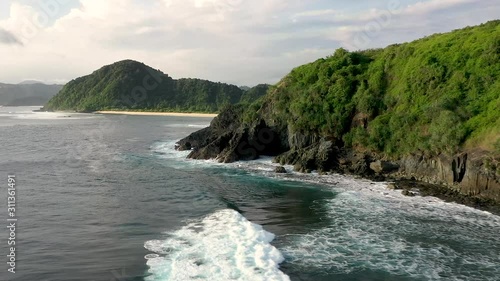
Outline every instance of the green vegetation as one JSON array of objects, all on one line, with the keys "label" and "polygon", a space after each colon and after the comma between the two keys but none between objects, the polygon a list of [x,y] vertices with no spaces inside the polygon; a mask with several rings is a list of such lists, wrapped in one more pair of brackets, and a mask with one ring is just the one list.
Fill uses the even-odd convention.
[{"label": "green vegetation", "polygon": [[226,104],[235,104],[239,102],[245,91],[233,85],[218,83],[197,79],[183,79],[175,80],[158,70],[153,69],[141,63],[129,60],[125,60],[101,68],[90,75],[78,78],[70,82],[53,98],[45,106],[45,110],[73,110],[84,112],[103,110],[120,110],[182,112],[219,112]]},{"label": "green vegetation", "polygon": [[244,121],[249,122],[260,116],[282,121],[296,131],[319,134],[359,149],[395,156],[418,151],[434,154],[468,148],[478,148],[500,153],[500,21],[493,21],[476,27],[470,27],[445,34],[439,34],[409,43],[391,46],[381,49],[353,52],[340,49],[331,56],[295,69],[270,91],[264,99],[250,107],[244,116]]},{"label": "green vegetation", "polygon": [[260,84],[256,86],[247,90],[246,91],[241,98],[240,102],[245,104],[249,104],[253,102],[266,95],[270,87],[270,85],[266,84]]}]

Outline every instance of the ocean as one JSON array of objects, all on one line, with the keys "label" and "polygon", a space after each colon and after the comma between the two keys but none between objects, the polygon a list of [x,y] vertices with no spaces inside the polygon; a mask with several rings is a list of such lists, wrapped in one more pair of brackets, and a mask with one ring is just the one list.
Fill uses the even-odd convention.
[{"label": "ocean", "polygon": [[0,195],[2,224],[7,225],[7,201],[8,175],[16,175],[16,274],[8,272],[8,228],[1,227],[0,250],[4,260],[0,269],[0,280],[45,281],[96,281],[283,280],[346,281],[385,280],[439,280],[500,281],[500,217],[483,211],[429,197],[404,197],[397,191],[387,189],[385,183],[338,175],[299,174],[291,172],[283,175],[273,173],[275,166],[269,158],[230,164],[185,159],[188,152],[174,151],[175,142],[190,133],[207,126],[211,118],[178,117],[118,116],[64,113],[32,113],[33,107],[0,107]]}]

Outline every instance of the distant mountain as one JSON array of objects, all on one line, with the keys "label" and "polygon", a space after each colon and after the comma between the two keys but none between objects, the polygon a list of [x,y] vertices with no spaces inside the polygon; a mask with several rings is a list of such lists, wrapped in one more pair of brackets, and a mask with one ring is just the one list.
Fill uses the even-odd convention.
[{"label": "distant mountain", "polygon": [[6,84],[0,83],[0,105],[9,106],[30,106],[43,105],[59,92],[62,89],[63,85],[47,85],[39,83],[35,84]]},{"label": "distant mountain", "polygon": [[131,60],[124,60],[101,68],[88,75],[72,80],[53,98],[47,103],[44,109],[49,110],[73,110],[85,112],[103,110],[125,110],[158,111],[197,112],[218,112],[225,106],[229,104],[235,104],[239,102],[245,91],[234,85],[219,83],[198,79],[174,79],[159,70],[154,69],[142,63]]},{"label": "distant mountain", "polygon": [[27,80],[23,81],[17,84],[20,85],[25,85],[40,84],[44,84],[43,82],[35,80]]}]

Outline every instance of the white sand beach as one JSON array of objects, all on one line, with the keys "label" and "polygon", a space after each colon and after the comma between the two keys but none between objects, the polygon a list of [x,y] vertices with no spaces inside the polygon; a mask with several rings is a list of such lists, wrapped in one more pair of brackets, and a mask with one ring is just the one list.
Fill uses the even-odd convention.
[{"label": "white sand beach", "polygon": [[217,114],[192,113],[188,113],[168,112],[145,112],[123,111],[97,111],[95,113],[101,114],[105,114],[126,115],[133,115],[154,116],[166,116],[187,117],[203,117],[212,118],[217,116]]}]

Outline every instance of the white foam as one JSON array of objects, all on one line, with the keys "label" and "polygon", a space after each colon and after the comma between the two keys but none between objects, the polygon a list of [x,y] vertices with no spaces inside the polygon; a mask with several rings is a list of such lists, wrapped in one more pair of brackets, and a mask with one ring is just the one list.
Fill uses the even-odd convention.
[{"label": "white foam", "polygon": [[208,123],[191,124],[187,124],[175,123],[167,123],[169,124],[165,124],[164,127],[173,128],[183,128],[187,127],[192,128],[197,128],[202,129],[210,126],[210,124]]},{"label": "white foam", "polygon": [[405,197],[398,191],[386,190],[386,183],[376,183],[339,176],[326,176],[336,181],[335,190],[340,193],[333,199],[326,203],[331,221],[329,225],[311,232],[307,235],[289,235],[285,238],[287,246],[281,250],[292,265],[317,268],[344,274],[364,270],[380,270],[397,275],[426,280],[495,280],[500,274],[498,250],[500,250],[500,218],[485,212],[453,203],[446,203],[436,198],[428,197]]},{"label": "white foam", "polygon": [[176,142],[175,141],[172,141],[168,142],[158,142],[153,144],[150,149],[155,153],[159,155],[163,158],[174,160],[182,161],[185,160],[188,155],[189,155],[190,151],[181,151],[175,150],[175,146]]},{"label": "white foam", "polygon": [[6,117],[14,119],[42,120],[53,120],[55,119],[62,120],[69,119],[67,120],[78,119],[101,118],[101,116],[94,114],[83,113],[49,112],[34,112],[33,109],[39,109],[42,107],[36,106],[22,106],[20,107],[4,107],[0,109],[0,117]]},{"label": "white foam", "polygon": [[275,238],[273,234],[266,231],[259,225],[250,222],[237,212],[233,210],[220,210],[198,221],[194,221],[179,230],[167,234],[168,238],[164,240],[155,240],[146,242],[144,247],[160,256],[156,257],[149,255],[147,262],[151,275],[144,280],[149,281],[167,281],[211,280],[216,281],[234,280],[271,281],[290,280],[288,276],[279,270],[279,265],[284,259],[280,252],[269,243]]},{"label": "white foam", "polygon": [[280,249],[292,266],[311,268],[335,274],[348,274],[362,270],[384,271],[395,275],[424,280],[445,280],[496,281],[500,275],[500,235],[500,217],[493,214],[455,203],[449,203],[434,197],[411,197],[403,196],[400,190],[388,190],[386,182],[374,182],[364,179],[335,174],[327,175],[293,173],[293,167],[287,165],[288,174],[275,174],[274,169],[278,164],[272,163],[270,157],[259,160],[220,165],[213,161],[181,160],[192,165],[217,165],[229,169],[243,169],[253,175],[268,176],[279,180],[300,181],[321,184],[335,192],[337,196],[326,203],[331,223],[319,229],[313,230],[305,235],[289,235],[281,238],[281,243],[287,246]]},{"label": "white foam", "polygon": [[197,128],[205,128],[209,126],[209,124],[189,124],[188,127]]}]

